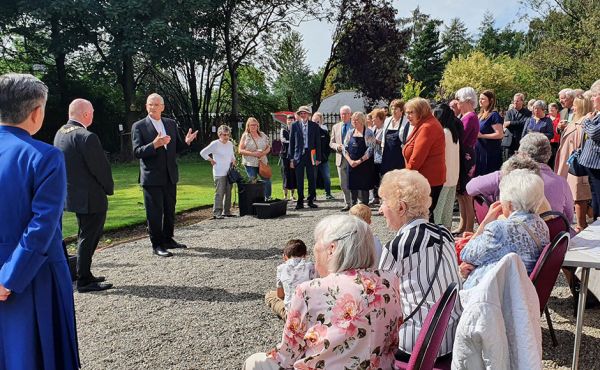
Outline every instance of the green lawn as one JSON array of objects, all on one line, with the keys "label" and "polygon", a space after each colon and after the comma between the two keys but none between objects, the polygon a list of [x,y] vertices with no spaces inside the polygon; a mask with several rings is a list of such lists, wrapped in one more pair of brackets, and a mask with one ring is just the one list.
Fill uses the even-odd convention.
[{"label": "green lawn", "polygon": [[[145,222],[145,214],[142,191],[137,182],[139,166],[137,162],[128,164],[112,164],[113,178],[115,182],[115,194],[109,198],[109,207],[104,230],[112,230],[143,223]],[[212,205],[214,193],[211,165],[199,158],[194,159],[189,158],[182,158],[179,162],[179,168],[180,180],[178,184],[176,213],[203,206]],[[271,165],[273,169],[273,198],[283,198],[282,181],[279,168],[277,164],[278,158],[271,158]],[[76,235],[77,231],[77,225],[74,213],[65,212],[63,219],[63,233],[64,237]],[[339,189],[339,181],[334,161],[336,156],[332,155],[330,159],[330,165],[333,189]],[[318,190],[318,194],[323,194],[323,190]],[[233,195],[234,199],[238,197]]]}]

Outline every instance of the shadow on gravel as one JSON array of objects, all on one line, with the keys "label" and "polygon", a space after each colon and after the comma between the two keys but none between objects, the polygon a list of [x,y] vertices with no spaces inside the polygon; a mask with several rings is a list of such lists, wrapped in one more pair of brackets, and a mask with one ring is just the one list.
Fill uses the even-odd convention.
[{"label": "shadow on gravel", "polygon": [[102,262],[98,263],[94,263],[94,267],[113,268],[130,268],[137,267],[138,265],[130,263],[119,263],[105,262]]},{"label": "shadow on gravel", "polygon": [[141,298],[162,299],[171,299],[187,301],[225,302],[234,302],[258,300],[264,299],[264,296],[260,294],[247,292],[239,293],[231,293],[221,288],[182,286],[167,286],[145,285],[124,285],[105,291],[104,294],[126,296],[133,296]]},{"label": "shadow on gravel", "polygon": [[245,259],[260,260],[272,257],[281,257],[282,249],[277,248],[261,249],[247,249],[243,248],[229,249],[225,249],[202,247],[194,248],[188,248],[188,252],[200,252],[198,253],[188,253],[186,256],[214,259],[223,259],[225,258],[237,260]]},{"label": "shadow on gravel", "polygon": [[[558,342],[558,347],[553,347],[548,329],[542,327],[543,351],[543,360],[548,360],[552,361],[559,366],[570,367],[572,363],[574,340],[574,331],[564,330],[555,330]],[[592,369],[597,368],[596,350],[600,345],[600,339],[589,335],[582,334],[581,347],[579,359],[580,361],[580,368],[585,369]],[[565,346],[568,349],[558,349]]]}]

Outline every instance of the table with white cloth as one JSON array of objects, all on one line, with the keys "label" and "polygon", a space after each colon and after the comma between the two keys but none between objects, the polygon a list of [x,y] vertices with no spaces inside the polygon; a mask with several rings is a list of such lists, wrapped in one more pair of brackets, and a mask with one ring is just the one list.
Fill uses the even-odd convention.
[{"label": "table with white cloth", "polygon": [[570,240],[570,244],[563,263],[564,267],[574,267],[581,268],[581,288],[579,294],[579,301],[577,310],[577,314],[574,349],[572,365],[572,369],[579,369],[579,353],[581,340],[584,312],[590,277],[590,269],[600,269],[600,220],[597,220]]}]

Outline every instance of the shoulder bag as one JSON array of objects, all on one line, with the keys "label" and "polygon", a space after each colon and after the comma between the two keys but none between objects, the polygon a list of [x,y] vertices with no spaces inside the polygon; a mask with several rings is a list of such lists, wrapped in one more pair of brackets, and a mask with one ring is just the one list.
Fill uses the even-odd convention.
[{"label": "shoulder bag", "polygon": [[[258,159],[259,167],[259,175],[264,179],[270,179],[272,176],[272,172],[271,168],[268,163],[269,162],[265,163],[262,161],[262,157]],[[249,134],[250,137],[253,141],[254,142],[257,149],[258,151],[258,146],[255,140],[252,135],[253,134]]]},{"label": "shoulder bag", "polygon": [[579,163],[579,159],[586,140],[587,135],[582,130],[582,139],[581,146],[572,152],[567,160],[567,164],[569,165],[568,173],[576,177],[587,176],[587,168]]}]

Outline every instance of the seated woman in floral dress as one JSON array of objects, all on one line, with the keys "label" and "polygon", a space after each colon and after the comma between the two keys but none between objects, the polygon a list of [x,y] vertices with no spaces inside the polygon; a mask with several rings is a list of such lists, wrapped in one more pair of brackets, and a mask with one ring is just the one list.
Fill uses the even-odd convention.
[{"label": "seated woman in floral dress", "polygon": [[292,300],[280,344],[267,354],[259,353],[249,356],[244,365],[243,369],[353,369],[376,368],[390,369],[394,360],[394,353],[398,346],[398,331],[402,321],[402,308],[400,298],[398,277],[392,272],[381,272],[372,268],[376,264],[372,232],[365,222],[353,216],[335,215],[323,219],[316,227],[314,253],[316,269],[321,277],[298,285]]}]

